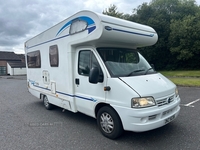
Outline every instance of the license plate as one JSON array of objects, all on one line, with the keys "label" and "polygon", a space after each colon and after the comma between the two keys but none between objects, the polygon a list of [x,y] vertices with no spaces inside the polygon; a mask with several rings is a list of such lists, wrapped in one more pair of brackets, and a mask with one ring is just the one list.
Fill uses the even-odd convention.
[{"label": "license plate", "polygon": [[167,124],[173,120],[175,119],[175,115],[174,115],[166,119],[165,120],[165,124]]}]

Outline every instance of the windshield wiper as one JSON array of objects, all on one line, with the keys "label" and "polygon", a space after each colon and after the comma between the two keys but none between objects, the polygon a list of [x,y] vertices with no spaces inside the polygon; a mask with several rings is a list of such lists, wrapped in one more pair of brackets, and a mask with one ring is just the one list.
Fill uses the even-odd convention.
[{"label": "windshield wiper", "polygon": [[153,69],[154,68],[151,68],[147,69],[144,75],[145,75],[149,72],[148,71]]},{"label": "windshield wiper", "polygon": [[135,70],[129,73],[127,76],[131,76],[134,72],[135,73],[143,71],[146,71],[142,69],[137,69],[139,70]]}]

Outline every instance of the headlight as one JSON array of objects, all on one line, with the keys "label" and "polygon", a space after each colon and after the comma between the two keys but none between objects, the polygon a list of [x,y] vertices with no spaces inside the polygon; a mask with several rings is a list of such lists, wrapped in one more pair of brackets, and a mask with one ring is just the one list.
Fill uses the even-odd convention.
[{"label": "headlight", "polygon": [[153,97],[146,97],[142,98],[132,98],[132,107],[135,108],[142,108],[146,107],[155,106],[156,105],[155,101]]},{"label": "headlight", "polygon": [[177,87],[176,86],[175,93],[176,97],[178,97],[179,96]]}]

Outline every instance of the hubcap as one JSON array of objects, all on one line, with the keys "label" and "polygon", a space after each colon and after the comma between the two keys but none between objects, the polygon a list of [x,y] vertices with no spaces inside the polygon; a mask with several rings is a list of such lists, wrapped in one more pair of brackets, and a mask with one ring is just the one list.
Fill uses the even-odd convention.
[{"label": "hubcap", "polygon": [[45,97],[44,99],[44,103],[45,107],[48,107],[49,105],[48,99]]},{"label": "hubcap", "polygon": [[111,133],[113,131],[114,127],[114,123],[112,118],[111,115],[105,112],[103,113],[102,114],[100,118],[100,120],[101,128],[102,128],[104,132],[109,133]]}]

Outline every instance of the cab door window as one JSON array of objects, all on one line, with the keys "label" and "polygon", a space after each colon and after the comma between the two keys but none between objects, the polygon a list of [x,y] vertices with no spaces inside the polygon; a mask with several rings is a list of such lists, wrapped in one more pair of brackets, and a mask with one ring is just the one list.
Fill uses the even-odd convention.
[{"label": "cab door window", "polygon": [[80,51],[79,55],[78,68],[78,72],[80,75],[89,76],[90,68],[90,51]]},{"label": "cab door window", "polygon": [[81,51],[79,52],[78,67],[78,71],[79,75],[88,76],[89,76],[90,70],[92,67],[96,67],[99,68],[100,75],[100,79],[99,77],[100,81],[98,82],[103,82],[103,73],[99,64],[99,63],[96,58],[92,51],[88,50],[83,50],[85,51]]}]

